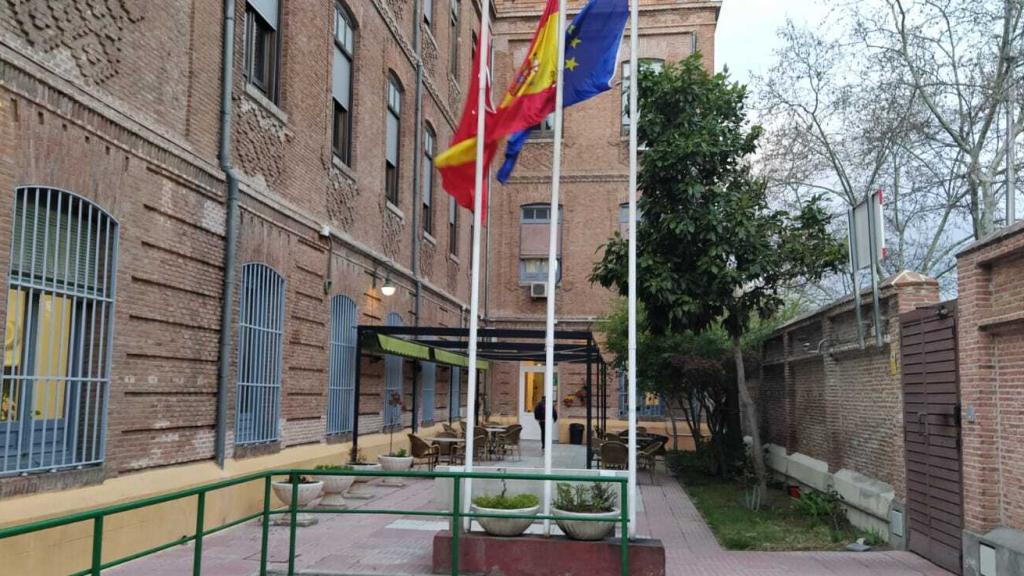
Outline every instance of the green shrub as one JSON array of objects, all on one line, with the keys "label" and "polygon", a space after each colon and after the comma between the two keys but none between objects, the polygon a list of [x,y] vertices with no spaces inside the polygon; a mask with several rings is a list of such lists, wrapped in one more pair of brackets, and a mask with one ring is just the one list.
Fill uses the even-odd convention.
[{"label": "green shrub", "polygon": [[391,452],[387,456],[394,457],[403,458],[408,456],[407,450],[403,448]]},{"label": "green shrub", "polygon": [[580,484],[574,486],[566,483],[557,483],[556,488],[556,496],[553,506],[563,511],[582,513],[594,513],[611,512],[615,510],[616,495],[608,483],[595,482],[587,486]]},{"label": "green shrub", "polygon": [[536,495],[526,493],[509,496],[504,493],[492,496],[479,496],[473,499],[473,503],[478,507],[503,510],[514,510],[534,507],[539,504],[539,500]]},{"label": "green shrub", "polygon": [[800,513],[817,521],[827,524],[833,539],[837,541],[841,537],[841,533],[846,521],[846,511],[842,504],[844,498],[834,490],[824,493],[811,490],[802,493],[796,504],[796,508]]},{"label": "green shrub", "polygon": [[345,471],[352,470],[351,466],[347,465],[327,464],[322,464],[315,466],[314,470],[332,471],[336,472],[341,471]]}]

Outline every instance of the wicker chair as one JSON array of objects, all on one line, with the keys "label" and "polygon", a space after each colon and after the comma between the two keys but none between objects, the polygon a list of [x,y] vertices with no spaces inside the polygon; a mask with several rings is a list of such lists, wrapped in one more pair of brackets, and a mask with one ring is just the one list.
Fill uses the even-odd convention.
[{"label": "wicker chair", "polygon": [[[488,454],[486,444],[486,436],[475,435],[474,440],[474,461],[479,462],[485,460]],[[465,463],[465,450],[466,446],[464,442],[460,442],[453,447],[451,456],[453,464],[458,463]]]},{"label": "wicker chair", "polygon": [[601,465],[602,469],[625,470],[628,468],[628,449],[627,445],[621,442],[613,441],[607,441],[602,444],[600,452]]},{"label": "wicker chair", "polygon": [[498,433],[495,437],[495,442],[494,451],[502,456],[514,453],[521,460],[520,438],[522,426],[518,425],[512,425],[507,428],[505,432]]},{"label": "wicker chair", "polygon": [[[438,443],[440,458],[452,463],[452,454],[456,443],[449,443],[445,442],[443,443]],[[437,438],[461,438],[454,430],[449,431],[447,430],[437,434]]]},{"label": "wicker chair", "polygon": [[664,447],[665,441],[660,439],[650,443],[642,449],[638,455],[638,470],[647,470],[650,476],[652,485],[655,483],[655,475],[658,456],[659,451]]},{"label": "wicker chair", "polygon": [[459,437],[458,431],[452,426],[447,423],[442,422],[441,424],[443,429],[445,433],[449,433],[455,435],[451,437]]},{"label": "wicker chair", "polygon": [[435,445],[431,445],[415,434],[408,434],[411,449],[411,453],[414,459],[414,465],[419,464],[426,464],[432,472],[439,462],[440,454],[440,447]]}]

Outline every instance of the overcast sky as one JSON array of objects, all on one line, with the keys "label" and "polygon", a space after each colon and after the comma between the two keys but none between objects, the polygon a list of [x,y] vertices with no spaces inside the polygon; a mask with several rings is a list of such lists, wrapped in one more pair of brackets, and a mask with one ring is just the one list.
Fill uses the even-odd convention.
[{"label": "overcast sky", "polygon": [[825,0],[724,0],[716,37],[716,66],[719,71],[727,64],[734,80],[747,83],[752,73],[765,72],[772,64],[774,57],[772,52],[778,45],[776,31],[789,18],[798,23],[818,24],[826,13]]}]

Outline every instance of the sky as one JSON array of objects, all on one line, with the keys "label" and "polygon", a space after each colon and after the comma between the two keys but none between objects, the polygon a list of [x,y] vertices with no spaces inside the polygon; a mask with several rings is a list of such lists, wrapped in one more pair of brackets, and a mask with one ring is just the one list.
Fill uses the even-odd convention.
[{"label": "sky", "polygon": [[727,65],[734,79],[747,84],[752,74],[761,73],[769,69],[774,59],[773,50],[779,46],[776,33],[788,17],[798,23],[813,24],[820,22],[827,12],[825,0],[724,0],[716,36],[716,68],[720,70]]}]

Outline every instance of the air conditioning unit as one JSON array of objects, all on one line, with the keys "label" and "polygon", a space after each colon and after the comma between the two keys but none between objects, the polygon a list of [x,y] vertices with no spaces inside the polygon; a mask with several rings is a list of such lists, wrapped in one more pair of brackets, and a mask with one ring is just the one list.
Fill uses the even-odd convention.
[{"label": "air conditioning unit", "polygon": [[530,294],[531,298],[538,299],[544,299],[548,297],[548,287],[547,283],[537,282],[530,284]]}]

